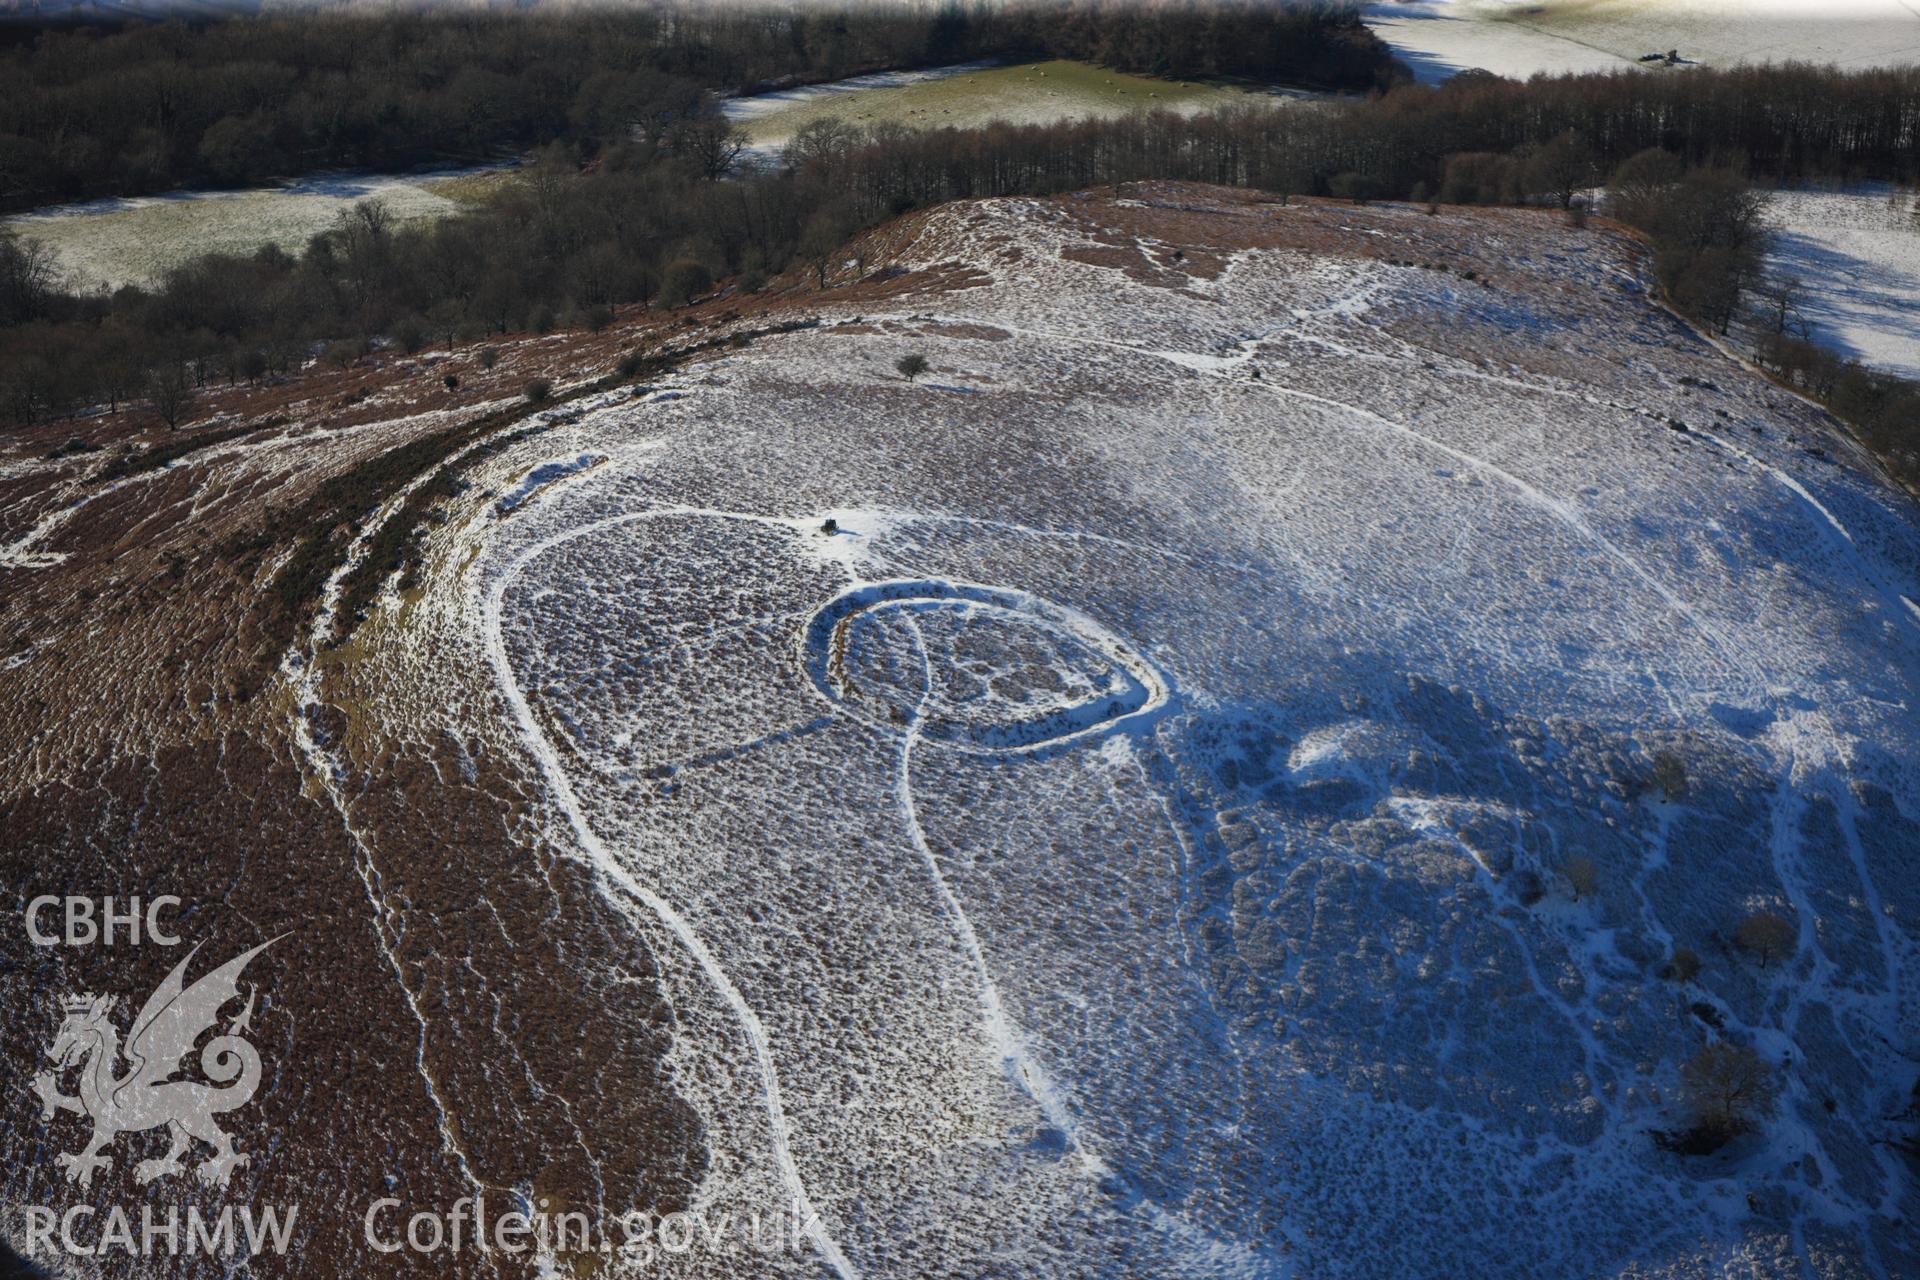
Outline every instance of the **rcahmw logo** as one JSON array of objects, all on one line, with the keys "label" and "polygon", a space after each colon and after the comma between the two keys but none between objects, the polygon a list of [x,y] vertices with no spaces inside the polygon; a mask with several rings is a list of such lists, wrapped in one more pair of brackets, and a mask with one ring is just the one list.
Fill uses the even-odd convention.
[{"label": "rcahmw logo", "polygon": [[[127,1025],[124,1043],[113,996],[71,992],[60,1001],[61,1021],[46,1054],[54,1069],[41,1071],[30,1083],[47,1121],[69,1112],[92,1125],[84,1146],[56,1157],[67,1181],[84,1191],[114,1162],[106,1152],[120,1136],[166,1131],[166,1152],[134,1163],[132,1180],[141,1186],[188,1173],[187,1156],[198,1156],[190,1171],[201,1185],[226,1187],[235,1170],[250,1163],[218,1121],[252,1101],[261,1081],[262,1059],[248,1038],[258,991],[248,989],[243,1006],[221,1025],[222,1011],[241,999],[241,972],[277,938],[245,952],[188,984],[185,976],[199,945],[177,964]],[[284,1251],[297,1219],[297,1207],[248,1206],[237,1221],[231,1206],[214,1212],[142,1205],[137,1226],[126,1210],[81,1204],[59,1211],[47,1206],[24,1206],[27,1248],[90,1256],[119,1251],[143,1256],[152,1252],[222,1254]],[[179,941],[157,929],[151,913],[146,920],[148,939],[166,945]],[[68,905],[66,942],[73,946],[74,921],[87,919]],[[26,921],[36,943],[44,936],[36,926],[37,900]],[[197,1047],[198,1077],[185,1067]],[[78,929],[89,941],[104,931]]]},{"label": "rcahmw logo", "polygon": [[137,1228],[125,1209],[115,1205],[103,1213],[90,1205],[76,1205],[59,1214],[47,1206],[27,1206],[23,1209],[26,1250],[29,1257],[63,1255],[101,1257],[118,1252],[134,1257],[187,1256],[230,1257],[241,1251],[252,1257],[267,1252],[284,1254],[290,1242],[298,1208],[246,1207],[237,1216],[231,1204],[208,1216],[193,1204],[182,1213],[176,1205],[157,1210],[152,1204],[142,1204]]}]

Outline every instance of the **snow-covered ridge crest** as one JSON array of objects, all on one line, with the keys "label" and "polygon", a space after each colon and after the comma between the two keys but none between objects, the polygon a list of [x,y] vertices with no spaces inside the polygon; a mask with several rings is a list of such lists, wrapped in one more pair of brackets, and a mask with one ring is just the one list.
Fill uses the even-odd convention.
[{"label": "snow-covered ridge crest", "polygon": [[[651,1024],[591,1044],[604,1069],[553,1111],[594,1208],[626,1208],[619,1153],[681,1150],[644,1125],[597,1131],[593,1100],[671,1097],[686,1115],[685,1199],[714,1215],[803,1206],[817,1217],[796,1255],[751,1259],[755,1276],[860,1276],[1798,1274],[1805,1257],[1861,1277],[1912,1272],[1913,1174],[1886,1144],[1913,1078],[1920,793],[1920,522],[1825,415],[1740,367],[1649,300],[1641,251],[1598,220],[1581,230],[1546,212],[1264,202],[1244,192],[1152,184],[932,210],[876,232],[830,278],[755,305],[804,309],[819,325],[716,348],[650,396],[606,397],[476,453],[423,538],[417,585],[381,596],[349,644],[295,668],[325,802],[345,814],[356,859],[341,911],[375,913],[380,965],[423,993],[400,1021],[431,1092],[418,1133],[476,1178],[529,1186],[541,1172],[482,1123],[501,1080],[573,1081],[587,1050],[529,1045],[468,1075],[434,1068],[474,1025],[513,1025],[500,965],[537,967],[545,938],[569,939],[541,997],[614,1017],[658,990]],[[1710,1042],[1753,1047],[1779,1090],[1758,1130],[1709,1157],[1663,1151],[1650,1135],[1689,1123],[1681,1066]],[[494,851],[405,816],[496,811],[519,897],[472,881]],[[1756,912],[1786,920],[1790,943],[1764,962],[1735,938]],[[436,888],[467,930],[422,963]],[[739,1261],[696,1250],[667,1263],[674,1275],[736,1276]],[[38,649],[0,679],[28,681],[58,654]],[[74,558],[23,575],[57,582]]]},{"label": "snow-covered ridge crest", "polygon": [[[658,446],[624,467],[618,454],[494,529],[477,565],[499,687],[527,691],[520,726],[615,893],[642,893],[695,949],[678,1001],[752,1010],[746,1039],[778,1092],[696,1087],[732,1189],[736,1170],[784,1169],[802,1185],[839,1262],[867,1274],[981,1273],[975,1233],[1008,1232],[992,1273],[1049,1275],[1088,1261],[1055,1225],[1086,1220],[1170,1274],[1499,1275],[1759,1261],[1782,1240],[1818,1238],[1868,1275],[1901,1268],[1889,1211],[1912,1200],[1910,1175],[1872,1152],[1873,1116],[1898,1103],[1920,908],[1901,861],[1917,835],[1919,628],[1910,609],[1920,525],[1820,413],[1748,374],[1650,302],[1632,242],[1542,214],[1261,204],[1241,194],[1152,185],[1119,193],[956,204],[880,233],[820,326],[732,356],[681,401],[588,414],[549,456],[643,433]],[[1685,1124],[1678,1067],[1709,1038],[1759,1046],[1780,1077],[1780,1109],[1757,1136],[1710,1160],[1664,1154],[1648,1133]],[[1798,922],[1795,958],[1764,970],[1727,939],[1762,908]],[[698,1013],[679,1031],[685,1081],[713,1080],[739,1029]],[[1661,753],[1685,760],[1686,788],[1667,798],[1644,781]],[[1680,948],[1702,958],[1696,979],[1658,976]],[[920,382],[891,371],[908,351],[933,365]],[[1576,858],[1599,882],[1569,892]]]}]

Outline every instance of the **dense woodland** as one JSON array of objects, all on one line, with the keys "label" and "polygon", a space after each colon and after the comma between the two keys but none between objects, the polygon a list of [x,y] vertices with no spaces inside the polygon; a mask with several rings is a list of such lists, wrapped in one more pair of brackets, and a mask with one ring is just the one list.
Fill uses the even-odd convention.
[{"label": "dense woodland", "polygon": [[[1613,212],[1647,232],[1668,298],[1703,324],[1723,331],[1758,307],[1770,366],[1848,416],[1903,476],[1920,482],[1920,390],[1808,346],[1787,324],[1788,306],[1766,301],[1764,206],[1754,178],[1914,179],[1920,124],[1920,73],[1783,68],[1541,78],[1521,84],[1468,74],[1437,88],[1403,84],[1363,99],[1277,109],[1247,107],[1191,119],[1161,113],[1105,122],[920,132],[819,122],[801,133],[777,170],[730,174],[736,149],[725,124],[690,88],[679,106],[639,115],[617,135],[564,130],[485,208],[441,223],[397,225],[378,204],[360,206],[296,257],[269,248],[247,257],[207,257],[173,272],[160,288],[86,297],[64,293],[44,252],[28,240],[0,238],[0,417],[24,423],[143,397],[178,422],[199,386],[288,374],[313,356],[346,365],[380,344],[407,350],[482,340],[487,334],[605,324],[618,303],[677,308],[721,282],[748,293],[779,272],[824,284],[848,237],[895,214],[954,198],[1050,192],[1153,177],[1249,186],[1283,194],[1560,207],[1580,217],[1579,192],[1612,178]],[[725,65],[758,73],[765,65],[742,59]]]},{"label": "dense woodland", "polygon": [[689,125],[710,94],[991,57],[1068,57],[1156,75],[1233,76],[1359,90],[1387,84],[1391,58],[1349,4],[1095,0],[1047,6],[1022,0],[916,7],[708,7],[658,0],[643,6],[546,13],[292,14],[193,26],[178,21],[109,31],[91,26],[22,35],[0,55],[0,209],[18,209],[82,197],[137,194],[194,184],[239,184],[329,167],[395,169],[429,161],[487,156],[561,139],[588,150],[619,142],[634,124],[655,133]]}]

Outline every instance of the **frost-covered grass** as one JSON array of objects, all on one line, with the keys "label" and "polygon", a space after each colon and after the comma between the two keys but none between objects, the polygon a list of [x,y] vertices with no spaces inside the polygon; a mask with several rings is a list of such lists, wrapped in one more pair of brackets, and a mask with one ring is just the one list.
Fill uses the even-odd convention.
[{"label": "frost-covered grass", "polygon": [[[934,213],[901,266],[977,263],[992,284],[826,306],[827,322],[684,370],[657,395],[599,406],[482,464],[466,507],[431,534],[426,588],[392,639],[337,676],[361,720],[479,743],[533,772],[542,844],[583,860],[655,959],[674,1008],[672,1086],[701,1116],[713,1212],[803,1204],[820,1215],[813,1257],[755,1259],[756,1276],[1798,1275],[1801,1242],[1839,1276],[1912,1274],[1913,1176],[1874,1140],[1910,1083],[1920,925],[1920,746],[1910,709],[1920,693],[1920,526],[1812,408],[1748,374],[1652,305],[1624,241],[1529,212],[1247,205],[1191,189],[1137,200],[991,201]],[[1784,1101],[1762,1133],[1708,1159],[1661,1153],[1647,1131],[1684,1124],[1676,1066],[1715,1034],[1758,1044],[1778,1067]],[[1725,942],[1743,915],[1765,906],[1799,926],[1794,957],[1763,971]],[[1638,790],[1659,749],[1684,758],[1689,786],[1670,802]],[[1599,885],[1575,901],[1557,877],[1574,856],[1594,862]],[[1675,946],[1701,954],[1692,982],[1658,976]],[[497,495],[563,472],[502,519]],[[727,1262],[692,1252],[674,1274],[727,1275]],[[919,384],[892,372],[910,350],[933,364]],[[448,696],[479,671],[489,696]]]},{"label": "frost-covered grass", "polygon": [[1920,13],[1900,0],[1611,0],[1418,0],[1414,3],[1376,3],[1369,8],[1369,23],[1424,80],[1435,81],[1474,67],[1521,79],[1536,73],[1603,71],[1639,66],[1641,54],[1676,50],[1689,62],[1717,65],[1798,60],[1853,67],[1911,65],[1920,59]]},{"label": "frost-covered grass", "polygon": [[1440,0],[1420,4],[1378,3],[1369,8],[1368,24],[1424,82],[1437,83],[1465,70],[1478,69],[1520,78],[1537,73],[1575,73],[1621,69],[1624,60],[1612,53],[1558,38],[1517,23],[1499,21],[1481,6]]},{"label": "frost-covered grass", "polygon": [[7,219],[7,225],[52,247],[71,287],[110,290],[126,284],[152,285],[174,266],[207,253],[247,254],[269,244],[297,253],[314,234],[331,226],[341,211],[361,200],[379,198],[402,220],[444,218],[506,178],[508,171],[491,166],[474,170],[412,175],[315,175],[266,189],[182,192],[159,196],[103,200],[45,209]]},{"label": "frost-covered grass", "polygon": [[1078,62],[1056,61],[1012,65],[970,64],[924,72],[888,73],[728,101],[726,113],[746,131],[756,151],[772,153],[810,122],[833,117],[858,126],[897,124],[915,128],[973,128],[996,122],[1020,124],[1048,123],[1081,118],[1109,118],[1151,108],[1195,113],[1237,102],[1274,100],[1268,92],[1190,81],[1170,81],[1124,74]]},{"label": "frost-covered grass", "polygon": [[1783,191],[1772,195],[1771,213],[1777,232],[1771,268],[1802,282],[1801,308],[1814,340],[1875,367],[1920,380],[1920,198],[1912,192],[1871,184],[1852,189]]}]

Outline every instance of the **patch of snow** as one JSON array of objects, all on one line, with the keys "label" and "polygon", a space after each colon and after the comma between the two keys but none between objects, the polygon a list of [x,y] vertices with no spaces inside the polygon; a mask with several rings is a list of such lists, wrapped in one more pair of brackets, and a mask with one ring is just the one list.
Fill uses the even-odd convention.
[{"label": "patch of snow", "polygon": [[1794,61],[1837,64],[1844,67],[1910,66],[1920,61],[1920,12],[1904,0],[1416,0],[1410,3],[1375,2],[1366,9],[1366,21],[1423,82],[1439,82],[1472,67],[1521,80],[1533,75],[1617,71],[1652,66],[1656,73],[1685,70],[1641,62],[1643,55],[1676,50],[1688,64],[1726,65]]},{"label": "patch of snow", "polygon": [[606,461],[605,455],[583,453],[574,458],[550,461],[534,467],[518,485],[495,502],[495,511],[502,516],[510,514],[547,487]]},{"label": "patch of snow", "polygon": [[1770,212],[1777,231],[1769,266],[1774,273],[1797,278],[1802,286],[1800,308],[1813,340],[1872,367],[1920,380],[1920,194],[1877,183],[1842,189],[1780,191],[1770,197]]}]

